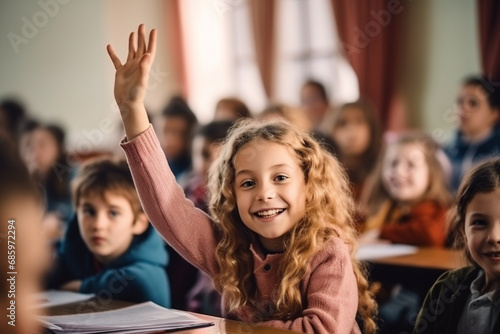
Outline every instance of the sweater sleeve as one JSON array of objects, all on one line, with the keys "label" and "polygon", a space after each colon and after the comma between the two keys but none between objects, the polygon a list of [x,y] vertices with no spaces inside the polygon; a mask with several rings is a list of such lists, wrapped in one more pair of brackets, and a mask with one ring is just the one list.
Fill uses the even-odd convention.
[{"label": "sweater sleeve", "polygon": [[278,320],[265,321],[259,324],[267,326],[292,330],[306,333],[327,334],[333,333],[337,334],[360,333],[360,330],[355,320],[358,306],[358,296],[357,281],[354,274],[347,247],[342,241],[338,240],[321,252],[320,261],[312,260],[312,271],[306,289],[305,307],[300,317],[285,322]]},{"label": "sweater sleeve", "polygon": [[380,238],[389,240],[395,243],[401,243],[425,246],[444,246],[446,238],[446,228],[445,219],[446,209],[434,202],[429,201],[417,205],[410,213],[405,221],[391,222],[387,222],[381,227]]},{"label": "sweater sleeve", "polygon": [[212,277],[219,271],[215,256],[215,252],[217,241],[214,223],[208,215],[194,207],[193,203],[186,198],[181,187],[177,184],[151,125],[146,131],[129,141],[123,141],[121,145],[125,153],[143,207],[150,221],[166,241],[182,256],[188,261]]}]

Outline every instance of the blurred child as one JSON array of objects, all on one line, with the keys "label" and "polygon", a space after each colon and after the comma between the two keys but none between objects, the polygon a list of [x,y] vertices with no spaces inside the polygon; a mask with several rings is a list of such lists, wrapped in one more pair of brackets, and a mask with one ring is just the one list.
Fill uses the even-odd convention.
[{"label": "blurred child", "polygon": [[0,251],[3,256],[0,267],[0,307],[3,314],[0,329],[0,333],[37,333],[41,332],[37,318],[40,312],[38,309],[33,308],[34,300],[33,295],[40,291],[41,279],[49,264],[49,254],[43,234],[41,222],[43,211],[39,190],[32,181],[26,168],[18,155],[17,148],[5,134],[0,134]]},{"label": "blurred child", "polygon": [[325,87],[322,83],[313,80],[309,80],[303,85],[300,93],[300,97],[301,105],[304,109],[311,123],[313,130],[317,131],[321,129],[323,123],[326,119],[328,115],[329,111],[329,103],[328,98]]},{"label": "blurred child", "polygon": [[125,161],[115,162],[106,158],[89,162],[81,168],[73,183],[73,199],[77,214],[77,221],[72,221],[62,242],[58,265],[50,280],[49,287],[85,293],[105,294],[114,298],[134,302],[152,301],[166,307],[170,307],[170,293],[168,280],[164,269],[167,263],[167,254],[161,239],[150,225],[138,198],[128,166]]},{"label": "blurred child", "polygon": [[14,145],[19,145],[19,132],[22,124],[26,117],[26,112],[24,107],[19,101],[12,99],[5,99],[0,102],[0,134],[4,134]]},{"label": "blurred child", "polygon": [[193,140],[192,151],[192,156],[193,166],[190,177],[185,188],[186,197],[192,201],[197,207],[208,213],[208,204],[207,191],[206,187],[208,182],[208,173],[209,169],[218,156],[220,148],[234,122],[222,119],[222,121],[214,121],[199,128],[196,132]]},{"label": "blurred child", "polygon": [[365,200],[367,211],[367,218],[364,228],[363,242],[373,241],[378,238],[388,240],[394,243],[400,243],[423,246],[444,246],[446,238],[445,215],[451,200],[438,156],[441,152],[433,139],[425,135],[417,133],[410,133],[403,136],[393,143],[389,144],[373,176],[372,185],[368,185]]},{"label": "blurred child", "polygon": [[[152,222],[162,235],[182,256],[209,275],[223,296],[224,314],[230,318],[280,328],[285,328],[313,333],[361,333],[356,318],[357,311],[364,322],[365,333],[375,333],[376,327],[372,318],[377,307],[368,291],[365,275],[355,256],[357,244],[351,214],[352,205],[345,176],[338,162],[323,150],[312,137],[284,123],[261,124],[249,121],[240,123],[230,134],[210,172],[210,209],[213,219],[187,200],[164,159],[159,143],[152,130],[143,107],[149,73],[156,49],[156,30],[152,31],[147,43],[144,25],[139,25],[136,49],[134,45],[135,32],[130,35],[128,60],[123,65],[109,44],[108,52],[116,70],[115,97],[120,108],[127,138],[122,142],[142,202]],[[132,90],[137,94],[130,100]]]},{"label": "blurred child", "polygon": [[455,246],[462,249],[470,266],[446,272],[438,279],[430,290],[418,315],[414,329],[414,333],[456,333],[460,334],[473,333],[500,333],[500,255],[500,158],[495,158],[479,164],[467,174],[458,191],[456,204],[450,216],[450,230],[457,231]]},{"label": "blurred child", "polygon": [[365,100],[358,100],[358,101],[346,104],[341,107],[334,116],[332,127],[332,136],[338,146],[339,152],[339,159],[346,169],[350,181],[353,194],[355,201],[359,201],[360,196],[367,177],[373,172],[377,160],[382,147],[382,132],[378,121],[370,103]]},{"label": "blurred child", "polygon": [[316,139],[321,146],[333,155],[337,156],[338,152],[337,146],[333,139],[330,136],[319,131],[313,130],[309,119],[302,109],[287,106],[285,105],[277,104],[268,107],[258,115],[257,119],[267,122],[284,121],[290,124],[300,130],[308,132]]},{"label": "blurred child", "polygon": [[215,107],[214,121],[224,120],[233,121],[233,122],[241,118],[251,118],[252,116],[248,108],[243,101],[236,98],[223,98],[217,102],[216,109]]},{"label": "blurred child", "polygon": [[21,155],[30,173],[36,182],[41,186],[44,191],[44,196],[47,214],[44,220],[44,225],[49,232],[49,234],[53,240],[59,240],[62,236],[66,225],[73,215],[70,192],[70,181],[74,173],[74,169],[68,162],[65,146],[65,134],[63,129],[55,124],[44,125],[34,121],[26,122],[22,130],[20,147]]},{"label": "blurred child", "polygon": [[195,115],[189,107],[184,99],[178,96],[172,98],[164,109],[160,117],[158,133],[161,145],[168,162],[179,184],[183,184],[188,173],[191,168],[191,142],[197,123],[197,119]]},{"label": "blurred child", "polygon": [[456,108],[459,120],[459,128],[453,141],[445,150],[452,163],[453,171],[451,182],[452,189],[455,191],[458,187],[464,174],[475,164],[488,157],[496,156],[500,155],[500,88],[485,77],[468,77],[463,82],[458,94],[456,104]]},{"label": "blurred child", "polygon": [[[192,201],[196,207],[202,210],[208,214],[208,189],[207,189],[209,169],[218,156],[222,144],[234,122],[227,121],[214,121],[198,129],[193,140],[193,146],[192,150],[193,160],[193,169],[190,177],[184,190],[186,197]],[[172,300],[182,298],[181,308],[190,311],[217,316],[221,316],[221,303],[220,294],[215,290],[212,280],[202,272],[196,269],[173,250],[168,252],[171,256],[171,264],[169,267],[168,274],[172,284],[177,288],[173,291]],[[195,282],[190,279],[195,277]],[[187,273],[195,273],[188,276]]]}]

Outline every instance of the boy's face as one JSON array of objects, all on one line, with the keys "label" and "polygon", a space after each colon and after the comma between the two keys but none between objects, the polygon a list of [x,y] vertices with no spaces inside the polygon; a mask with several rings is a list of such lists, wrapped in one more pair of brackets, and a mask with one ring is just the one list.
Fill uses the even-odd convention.
[{"label": "boy's face", "polygon": [[467,241],[467,245],[472,257],[476,262],[485,272],[486,279],[484,288],[485,292],[495,290],[500,288],[500,208],[498,204],[500,201],[500,187],[490,193],[479,193],[475,195],[467,206],[466,210],[465,225],[465,232]]},{"label": "boy's face", "polygon": [[106,191],[103,196],[93,193],[82,197],[79,202],[77,209],[78,221],[80,232],[85,243],[89,249],[100,263],[107,264],[124,254],[130,245],[134,235],[142,233],[141,228],[141,223],[137,222],[130,203],[125,197],[114,192]]},{"label": "boy's face", "polygon": [[161,117],[159,126],[160,133],[159,137],[162,148],[167,158],[174,160],[179,158],[186,150],[189,144],[187,139],[189,130],[186,120],[180,117]]},{"label": "boy's face", "polygon": [[196,136],[193,141],[192,147],[193,167],[194,171],[199,175],[205,178],[208,176],[208,171],[210,167],[217,158],[219,154],[221,145],[217,143],[213,143],[206,138],[202,136]]},{"label": "boy's face", "polygon": [[500,111],[491,108],[488,101],[486,92],[481,87],[472,85],[466,85],[461,88],[458,95],[456,103],[456,107],[460,123],[460,128],[465,136],[473,140],[481,137],[489,133],[489,132],[499,120]]}]

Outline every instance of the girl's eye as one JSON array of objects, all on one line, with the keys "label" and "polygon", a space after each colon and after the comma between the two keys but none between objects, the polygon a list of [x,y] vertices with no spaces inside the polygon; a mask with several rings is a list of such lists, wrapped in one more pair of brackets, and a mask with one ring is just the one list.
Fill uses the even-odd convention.
[{"label": "girl's eye", "polygon": [[487,225],[487,221],[483,219],[474,219],[471,223],[471,225],[476,226],[485,226]]},{"label": "girl's eye", "polygon": [[284,181],[288,179],[289,178],[285,175],[279,175],[275,177],[275,180],[278,181]]},{"label": "girl's eye", "polygon": [[254,182],[249,180],[250,181],[246,181],[241,184],[241,187],[246,188],[252,187],[255,183]]}]

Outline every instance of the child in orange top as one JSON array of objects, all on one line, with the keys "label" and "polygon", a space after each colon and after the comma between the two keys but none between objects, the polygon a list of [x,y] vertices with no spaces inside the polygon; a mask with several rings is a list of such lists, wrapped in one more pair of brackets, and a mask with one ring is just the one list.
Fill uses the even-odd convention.
[{"label": "child in orange top", "polygon": [[444,246],[446,238],[445,216],[450,200],[438,154],[442,154],[437,145],[430,137],[417,133],[409,133],[388,146],[374,175],[373,182],[366,195],[367,218],[364,228],[364,233],[362,240],[366,242],[379,238],[388,240],[392,242],[424,246]]},{"label": "child in orange top", "polygon": [[153,224],[164,238],[186,259],[213,278],[217,289],[222,293],[224,313],[229,317],[248,322],[258,322],[266,326],[296,330],[308,333],[361,333],[355,317],[357,312],[361,315],[366,333],[375,333],[376,327],[372,318],[376,307],[367,289],[366,279],[355,257],[356,239],[351,215],[352,205],[345,176],[338,162],[324,151],[312,137],[284,123],[259,124],[251,121],[243,122],[230,134],[210,172],[210,208],[213,218],[194,207],[193,203],[185,198],[164,158],[159,143],[148,122],[144,107],[144,100],[150,70],[155,51],[157,33],[153,30],[146,44],[145,29],[141,24],[136,48],[134,44],[134,33],[130,35],[128,59],[123,65],[109,45],[108,51],[116,70],[115,83],[115,97],[120,109],[127,139],[122,143],[143,205]]}]

